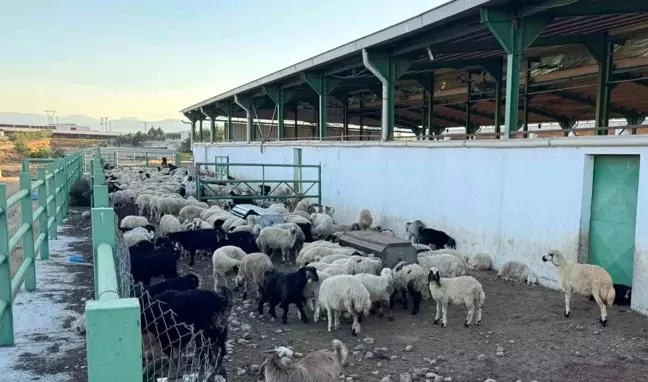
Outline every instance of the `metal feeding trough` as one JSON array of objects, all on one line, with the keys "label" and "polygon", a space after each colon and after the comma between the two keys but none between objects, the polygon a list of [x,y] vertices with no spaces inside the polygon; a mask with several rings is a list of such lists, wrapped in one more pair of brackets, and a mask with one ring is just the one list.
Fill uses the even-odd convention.
[{"label": "metal feeding trough", "polygon": [[265,228],[273,225],[278,224],[284,223],[284,218],[279,214],[273,211],[268,210],[254,205],[248,204],[237,204],[232,208],[230,212],[235,215],[241,218],[246,219],[250,215],[256,215],[260,216],[260,225]]},{"label": "metal feeding trough", "polygon": [[417,263],[417,255],[416,250],[410,242],[399,238],[383,234],[369,229],[364,231],[353,231],[345,232],[339,239],[339,245],[351,247],[367,253],[371,253],[381,258],[385,267],[393,268],[398,262],[403,261],[410,263]]}]

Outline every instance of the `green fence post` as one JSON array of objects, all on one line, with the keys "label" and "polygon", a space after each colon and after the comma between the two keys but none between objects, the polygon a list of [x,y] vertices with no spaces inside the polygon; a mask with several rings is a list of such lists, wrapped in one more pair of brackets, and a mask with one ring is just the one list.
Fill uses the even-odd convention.
[{"label": "green fence post", "polygon": [[20,181],[20,188],[25,189],[29,191],[28,195],[21,199],[20,203],[21,215],[21,222],[24,226],[25,223],[29,224],[29,228],[22,239],[23,262],[31,258],[31,263],[25,273],[24,284],[25,291],[34,291],[36,287],[35,258],[34,244],[33,221],[31,182],[31,174],[24,172],[19,175]]},{"label": "green fence post", "polygon": [[56,188],[55,165],[53,162],[47,164],[47,170],[48,176],[52,175],[48,181],[48,190],[47,195],[48,199],[52,196],[52,200],[48,202],[48,226],[50,221],[53,217],[53,222],[49,228],[49,239],[52,240],[57,239],[56,214]]},{"label": "green fence post", "polygon": [[116,168],[118,164],[118,160],[117,151],[114,151],[113,154],[113,164]]},{"label": "green fence post", "polygon": [[7,205],[6,184],[0,184],[0,346],[14,346],[13,320],[11,280],[9,243],[8,222]]},{"label": "green fence post", "polygon": [[175,154],[174,152],[174,164],[176,167],[180,167],[181,163],[180,153],[176,152]]},{"label": "green fence post", "polygon": [[49,216],[47,202],[47,185],[46,174],[47,176],[46,168],[41,166],[37,170],[37,179],[43,181],[43,184],[38,187],[38,199],[39,207],[44,208],[44,212],[39,216],[38,225],[39,237],[41,233],[45,233],[45,237],[41,244],[39,249],[40,259],[43,260],[49,258],[49,236],[47,226],[48,218]]},{"label": "green fence post", "polygon": [[108,198],[108,189],[107,185],[96,185],[93,190],[94,206],[101,208],[105,208],[109,207]]},{"label": "green fence post", "polygon": [[[93,252],[93,264],[97,264],[97,247],[102,243],[107,243],[115,252],[115,216],[114,209],[110,208],[102,208],[96,207],[91,209],[91,228]],[[96,265],[93,269],[94,276],[93,280],[95,299],[99,299],[99,289],[97,283],[97,268]]]},{"label": "green fence post", "polygon": [[322,190],[321,171],[321,162],[318,166],[318,202],[321,206],[322,200]]},{"label": "green fence post", "polygon": [[67,218],[69,207],[68,203],[69,199],[69,170],[68,168],[69,164],[69,160],[68,158],[64,158],[63,160],[62,158],[64,173],[63,171],[64,183],[63,181],[64,186],[63,205],[64,207],[63,216]]},{"label": "green fence post", "polygon": [[62,206],[63,202],[62,197],[62,192],[63,186],[61,176],[62,172],[60,164],[60,161],[56,160],[54,161],[56,170],[55,176],[56,194],[55,200],[56,202],[56,227],[62,225],[63,216],[62,215]]},{"label": "green fence post", "polygon": [[142,382],[141,350],[140,307],[137,298],[128,298],[103,301],[86,301],[86,333],[88,380],[94,382],[122,381],[137,382]]},{"label": "green fence post", "polygon": [[148,152],[145,152],[145,167],[149,167],[149,157]]},{"label": "green fence post", "polygon": [[27,159],[23,159],[22,162],[22,172],[25,173],[29,173],[29,160]]}]

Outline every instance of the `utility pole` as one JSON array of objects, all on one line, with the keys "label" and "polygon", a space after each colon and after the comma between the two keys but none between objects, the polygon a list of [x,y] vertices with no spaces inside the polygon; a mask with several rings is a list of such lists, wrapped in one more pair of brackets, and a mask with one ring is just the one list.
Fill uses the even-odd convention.
[{"label": "utility pole", "polygon": [[48,118],[48,126],[51,128],[55,127],[54,122],[55,121],[54,117],[56,113],[56,110],[44,110]]}]

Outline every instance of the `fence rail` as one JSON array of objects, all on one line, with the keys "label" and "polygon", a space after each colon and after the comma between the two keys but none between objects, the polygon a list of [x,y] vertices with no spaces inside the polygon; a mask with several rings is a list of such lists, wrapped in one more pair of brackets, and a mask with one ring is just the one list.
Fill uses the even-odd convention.
[{"label": "fence rail", "polygon": [[169,163],[173,162],[176,167],[180,167],[182,163],[180,153],[167,151],[157,151],[135,148],[130,149],[126,148],[120,150],[114,149],[111,151],[99,151],[95,148],[86,151],[86,161],[83,167],[88,171],[92,170],[91,161],[98,159],[102,159],[115,166],[128,167],[150,167],[153,161],[161,161],[161,157],[167,157]]},{"label": "fence rail", "polygon": [[[81,153],[74,153],[63,158],[49,159],[23,159],[22,170],[19,177],[20,191],[7,199],[5,184],[0,184],[0,346],[13,346],[14,340],[12,304],[22,285],[29,292],[36,290],[36,267],[35,256],[38,251],[41,260],[49,259],[49,240],[56,238],[57,227],[61,224],[68,211],[68,195],[70,187],[82,174],[83,157]],[[13,235],[9,237],[9,209],[20,202],[20,226]],[[22,240],[23,260],[15,275],[11,279],[11,253]],[[38,208],[33,212],[33,190],[38,192]],[[30,163],[36,167],[37,177],[34,182],[30,173]],[[34,239],[35,223],[38,223],[38,236]]]},{"label": "fence rail", "polygon": [[116,245],[116,222],[114,209],[109,207],[106,179],[103,167],[104,161],[101,157],[101,153],[98,148],[96,154],[91,162],[91,173],[93,181],[93,207],[91,211],[92,227],[94,300],[87,301],[85,309],[86,319],[86,333],[88,377],[89,382],[120,381],[142,381],[142,351],[140,313],[140,306],[137,298],[120,298],[119,289],[119,278],[117,270]]}]

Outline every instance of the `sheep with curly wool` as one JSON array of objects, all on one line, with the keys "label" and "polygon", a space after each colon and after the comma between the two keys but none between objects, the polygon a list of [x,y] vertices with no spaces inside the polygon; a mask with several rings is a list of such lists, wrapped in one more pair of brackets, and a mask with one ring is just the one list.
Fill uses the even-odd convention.
[{"label": "sheep with curly wool", "polygon": [[311,232],[314,239],[325,239],[329,237],[333,232],[333,219],[329,215],[321,213],[315,213],[311,215],[312,227]]},{"label": "sheep with curly wool", "polygon": [[120,229],[123,231],[127,231],[137,227],[145,227],[149,225],[149,221],[145,217],[141,216],[130,215],[123,218],[120,224]]},{"label": "sheep with curly wool", "polygon": [[492,267],[492,261],[489,255],[484,253],[478,253],[468,259],[468,265],[471,269],[480,270],[490,270]]},{"label": "sheep with curly wool", "polygon": [[231,217],[224,221],[224,222],[221,227],[225,232],[229,232],[232,227],[232,226],[236,226],[245,225],[246,223],[247,222],[243,219],[238,217]]},{"label": "sheep with curly wool", "polygon": [[362,281],[350,275],[336,275],[328,278],[321,283],[319,294],[314,315],[314,322],[319,321],[320,309],[325,309],[327,313],[328,327],[329,333],[334,328],[339,330],[339,318],[342,311],[345,311],[353,317],[352,332],[354,336],[360,333],[361,329],[359,315],[368,315],[372,305],[369,292],[362,282]]},{"label": "sheep with curly wool", "polygon": [[412,298],[413,306],[411,314],[416,315],[420,308],[420,304],[421,300],[429,298],[429,293],[427,275],[421,266],[417,264],[408,264],[404,260],[394,265],[393,272],[393,282],[394,292],[391,297],[390,302],[390,308],[392,308],[398,292],[401,292],[402,298],[403,308],[408,310],[408,305],[407,292]]},{"label": "sheep with curly wool", "polygon": [[288,256],[294,247],[297,239],[297,231],[298,227],[295,225],[291,225],[290,229],[286,229],[274,227],[266,227],[261,230],[256,240],[256,244],[260,248],[261,252],[271,255],[274,250],[280,250],[282,254],[282,262],[288,262]]},{"label": "sheep with curly wool", "polygon": [[178,217],[181,222],[190,221],[196,218],[200,218],[200,215],[206,208],[201,207],[193,205],[186,205],[181,208],[178,214]]},{"label": "sheep with curly wool", "polygon": [[390,307],[390,299],[394,291],[393,284],[393,271],[388,268],[383,268],[379,276],[365,273],[356,274],[352,277],[359,279],[367,289],[370,295],[371,301],[375,303],[380,303],[380,317],[383,317],[383,311],[386,307],[389,321],[393,320]]},{"label": "sheep with curly wool", "polygon": [[467,270],[467,265],[463,260],[454,255],[445,253],[436,255],[427,255],[427,253],[417,254],[417,262],[424,269],[428,269],[435,267],[439,269],[442,277],[456,277],[465,275]]},{"label": "sheep with curly wool", "polygon": [[373,222],[373,218],[370,211],[367,209],[363,209],[360,211],[358,223],[361,230],[368,230],[371,226]]},{"label": "sheep with curly wool", "polygon": [[569,262],[559,250],[551,250],[542,257],[543,262],[550,262],[554,264],[557,270],[559,283],[565,294],[565,316],[569,318],[570,312],[570,300],[573,293],[579,294],[586,297],[593,296],[600,309],[600,323],[605,327],[608,321],[607,314],[607,307],[611,307],[615,300],[616,292],[614,288],[611,276],[605,269],[597,265],[573,263]]},{"label": "sheep with curly wool", "polygon": [[124,239],[128,247],[132,246],[136,244],[141,241],[148,241],[150,242],[149,238],[143,234],[139,232],[135,232],[129,231],[124,233]]},{"label": "sheep with curly wool", "polygon": [[510,261],[505,263],[499,271],[496,277],[509,281],[514,281],[523,282],[529,284],[538,284],[538,278],[536,274],[531,271],[529,267],[525,264],[517,261]]},{"label": "sheep with curly wool", "polygon": [[333,261],[332,266],[338,266],[346,270],[348,274],[352,275],[364,273],[372,274],[376,275],[380,272],[383,266],[382,260],[377,257],[372,257],[362,256],[358,254],[354,254],[345,260],[344,258]]},{"label": "sheep with curly wool", "polygon": [[448,302],[456,305],[463,304],[467,307],[468,311],[467,317],[464,326],[467,327],[472,323],[476,308],[475,324],[478,326],[482,318],[482,309],[485,299],[485,294],[481,284],[473,276],[462,276],[450,278],[446,278],[442,276],[438,268],[432,267],[428,273],[428,282],[430,293],[436,302],[436,311],[434,323],[438,324],[440,315],[442,314],[442,325],[444,328],[447,324],[447,316]]},{"label": "sheep with curly wool", "polygon": [[212,274],[214,282],[214,289],[221,285],[221,281],[224,281],[225,286],[229,288],[227,276],[233,274],[238,274],[240,265],[241,262],[246,255],[240,248],[233,246],[224,246],[215,250],[212,256],[212,261],[213,269]]},{"label": "sheep with curly wool", "polygon": [[144,227],[137,227],[125,233],[139,233],[146,237],[149,241],[152,241],[155,235],[155,234],[154,230],[150,230]]},{"label": "sheep with curly wool", "polygon": [[332,342],[333,351],[326,349],[314,351],[310,353],[296,362],[292,362],[290,358],[294,354],[293,351],[285,347],[280,347],[276,348],[274,354],[267,357],[261,366],[259,373],[263,373],[265,381],[280,382],[334,382],[339,381],[339,375],[342,374],[343,366],[348,355],[348,351],[345,345],[340,341],[335,338]]},{"label": "sheep with curly wool", "polygon": [[271,259],[265,253],[250,253],[241,260],[239,267],[239,271],[236,278],[236,288],[244,287],[244,291],[242,296],[242,300],[246,300],[248,296],[248,290],[249,284],[253,284],[256,290],[258,298],[260,295],[260,289],[262,286],[265,272],[273,267]]},{"label": "sheep with curly wool", "polygon": [[301,266],[310,262],[319,261],[325,257],[332,255],[345,255],[350,256],[354,254],[362,254],[353,248],[346,247],[342,247],[336,244],[331,245],[312,245],[303,247],[296,259],[296,263]]}]

